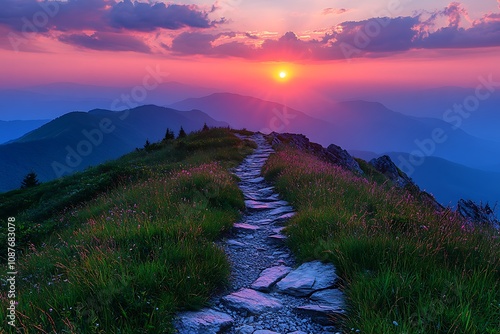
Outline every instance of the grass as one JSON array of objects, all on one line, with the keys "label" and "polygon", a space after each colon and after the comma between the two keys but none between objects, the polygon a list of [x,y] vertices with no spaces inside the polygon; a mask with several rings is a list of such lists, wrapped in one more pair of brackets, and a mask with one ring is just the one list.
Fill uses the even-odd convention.
[{"label": "grass", "polygon": [[270,158],[264,168],[265,178],[275,182],[278,191],[297,208],[299,214],[290,221],[286,231],[289,235],[289,245],[301,261],[319,259],[335,263],[348,299],[348,316],[343,324],[346,331],[359,329],[361,333],[500,333],[500,245],[499,232],[488,228],[468,224],[452,211],[437,212],[426,202],[408,190],[391,187],[389,182],[373,171],[364,179],[338,167],[320,161],[314,156],[289,148],[284,148]]},{"label": "grass", "polygon": [[[18,233],[18,250],[20,255],[17,280],[17,328],[24,333],[173,333],[172,322],[174,313],[183,309],[197,309],[206,304],[210,296],[227,282],[230,270],[225,254],[214,242],[225,231],[230,228],[244,207],[243,197],[237,186],[235,177],[227,169],[236,165],[252,150],[252,145],[239,139],[228,129],[213,129],[194,133],[186,138],[152,146],[148,151],[135,152],[121,159],[70,177],[23,191],[17,191],[1,195],[10,204],[22,199],[26,201],[16,212],[12,205],[2,204],[2,214],[14,215],[22,228]],[[0,322],[6,324],[7,295],[2,288]],[[40,193],[53,191],[55,198]]]}]

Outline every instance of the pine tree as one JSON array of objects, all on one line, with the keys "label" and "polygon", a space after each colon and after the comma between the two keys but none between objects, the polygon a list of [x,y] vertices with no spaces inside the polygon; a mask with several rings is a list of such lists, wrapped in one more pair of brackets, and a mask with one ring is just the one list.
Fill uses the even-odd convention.
[{"label": "pine tree", "polygon": [[205,121],[203,128],[201,128],[203,129],[201,130],[205,132],[209,130],[209,128],[206,123]]},{"label": "pine tree", "polygon": [[186,133],[183,128],[182,126],[181,126],[178,136],[178,138],[184,138],[186,137]]},{"label": "pine tree", "polygon": [[34,187],[40,184],[40,183],[37,177],[37,174],[33,172],[29,172],[24,178],[21,184],[21,189],[25,189]]},{"label": "pine tree", "polygon": [[175,139],[175,135],[173,131],[168,128],[167,128],[165,136],[163,140],[164,142],[168,142],[167,141]]},{"label": "pine tree", "polygon": [[147,151],[150,149],[151,145],[151,144],[149,140],[150,139],[147,139],[144,145],[144,149]]}]

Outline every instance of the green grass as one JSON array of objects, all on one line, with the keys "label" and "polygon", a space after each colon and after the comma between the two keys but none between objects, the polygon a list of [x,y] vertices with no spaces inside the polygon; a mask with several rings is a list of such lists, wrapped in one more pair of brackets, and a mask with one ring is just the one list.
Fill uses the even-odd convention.
[{"label": "green grass", "polygon": [[[23,191],[17,191],[1,195],[11,203],[25,198],[26,204],[16,212],[9,212],[23,228],[19,232],[19,258],[17,324],[21,333],[172,333],[172,317],[178,310],[199,308],[207,303],[209,297],[226,283],[230,270],[225,253],[213,243],[237,220],[244,205],[243,198],[233,175],[227,169],[236,165],[252,150],[252,145],[237,138],[228,129],[213,129],[208,131],[195,133],[183,139],[155,145],[152,150],[136,152],[121,159],[70,177]],[[6,324],[7,295],[2,291],[0,322]],[[39,193],[43,191],[52,191],[56,199]],[[2,205],[2,215],[14,205]]]},{"label": "green grass", "polygon": [[359,329],[363,333],[500,333],[500,242],[499,233],[488,228],[468,225],[452,211],[438,213],[411,191],[394,188],[372,169],[365,179],[335,166],[319,161],[316,157],[293,149],[285,148],[270,157],[264,169],[267,179],[275,182],[278,191],[298,209],[298,215],[291,220],[286,230],[289,235],[289,245],[301,261],[319,259],[335,263],[349,302],[348,316],[343,325],[347,331]]}]

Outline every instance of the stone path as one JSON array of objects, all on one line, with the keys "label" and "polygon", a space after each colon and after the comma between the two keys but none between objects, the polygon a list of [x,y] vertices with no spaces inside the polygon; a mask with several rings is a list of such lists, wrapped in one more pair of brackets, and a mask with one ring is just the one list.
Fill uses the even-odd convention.
[{"label": "stone path", "polygon": [[246,213],[240,222],[234,224],[233,233],[219,244],[224,249],[232,265],[231,285],[226,294],[212,298],[211,307],[197,312],[185,312],[178,315],[175,326],[179,334],[207,334],[216,333],[239,334],[317,334],[338,333],[331,323],[331,317],[342,316],[345,312],[344,296],[340,290],[336,289],[337,277],[334,266],[317,261],[306,263],[295,269],[296,263],[290,251],[284,244],[286,236],[281,233],[285,222],[295,214],[293,208],[276,193],[273,187],[266,183],[261,175],[261,169],[269,156],[273,151],[262,135],[258,134],[250,138],[257,143],[258,147],[234,172],[241,180],[239,186],[245,197]]}]

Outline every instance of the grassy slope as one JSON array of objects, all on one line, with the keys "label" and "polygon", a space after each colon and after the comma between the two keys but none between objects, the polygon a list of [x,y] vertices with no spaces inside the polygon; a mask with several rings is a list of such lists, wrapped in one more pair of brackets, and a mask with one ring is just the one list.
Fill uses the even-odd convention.
[{"label": "grassy slope", "polygon": [[290,234],[289,244],[301,260],[320,259],[333,262],[337,266],[349,300],[349,318],[344,322],[347,329],[360,329],[362,333],[500,333],[500,240],[497,231],[468,226],[458,217],[449,211],[439,214],[415,198],[405,190],[392,188],[378,175],[372,171],[370,180],[356,176],[337,167],[321,162],[317,158],[300,151],[286,148],[270,158],[264,169],[267,179],[275,181],[277,190],[298,209],[298,215],[292,219],[286,231]]},{"label": "grassy slope", "polygon": [[[150,333],[170,332],[172,316],[179,309],[201,307],[210,295],[224,284],[230,272],[224,253],[212,242],[231,226],[244,206],[242,195],[227,168],[238,164],[251,150],[251,144],[243,142],[226,129],[214,129],[207,132],[200,132],[170,143],[152,146],[150,152],[135,152],[121,159],[64,179],[44,184],[33,189],[12,192],[0,195],[0,217],[16,216],[20,274],[17,278],[18,302],[18,325],[25,333],[46,332],[69,333]],[[5,325],[6,293],[1,292],[0,324]]]}]

